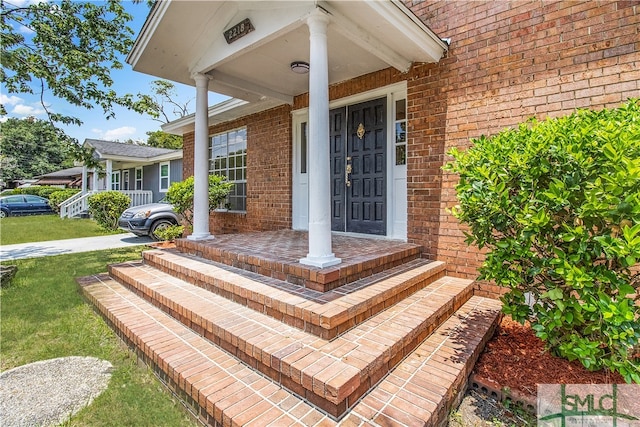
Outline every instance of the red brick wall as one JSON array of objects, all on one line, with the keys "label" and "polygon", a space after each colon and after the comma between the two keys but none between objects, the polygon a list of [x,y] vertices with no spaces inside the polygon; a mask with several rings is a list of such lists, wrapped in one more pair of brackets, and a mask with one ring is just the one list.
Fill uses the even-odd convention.
[{"label": "red brick wall", "polygon": [[449,158],[443,155],[451,146],[468,147],[470,138],[496,133],[506,127],[512,127],[532,116],[543,118],[564,115],[579,107],[595,109],[617,106],[628,98],[640,96],[640,1],[612,1],[523,1],[509,2],[501,1],[405,1],[407,5],[440,37],[451,39],[449,53],[437,66],[414,71],[408,82],[410,123],[409,130],[409,240],[423,244],[429,256],[448,263],[451,274],[475,279],[482,256],[465,244],[461,228],[446,209],[456,204],[454,187],[457,177],[440,172],[439,167]]},{"label": "red brick wall", "polygon": [[[221,234],[233,232],[239,232],[288,229],[292,228],[292,169],[291,165],[292,147],[292,133],[291,107],[286,105],[209,128],[209,133],[214,134],[246,126],[247,130],[247,213],[211,213],[210,218],[210,229],[212,234]],[[183,177],[193,176],[193,133],[184,135],[183,162]]]}]

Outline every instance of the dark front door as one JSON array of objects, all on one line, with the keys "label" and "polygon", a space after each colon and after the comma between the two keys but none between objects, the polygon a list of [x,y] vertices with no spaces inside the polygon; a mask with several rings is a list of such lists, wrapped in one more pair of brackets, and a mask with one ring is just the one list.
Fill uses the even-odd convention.
[{"label": "dark front door", "polygon": [[356,105],[335,109],[330,112],[330,128],[332,211],[332,230],[370,234],[386,235],[386,97]]}]

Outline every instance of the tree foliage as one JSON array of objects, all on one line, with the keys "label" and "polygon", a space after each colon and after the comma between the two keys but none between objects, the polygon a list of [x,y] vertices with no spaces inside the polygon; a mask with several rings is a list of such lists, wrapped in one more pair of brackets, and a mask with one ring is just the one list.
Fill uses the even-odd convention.
[{"label": "tree foliage", "polygon": [[0,179],[5,181],[30,178],[65,168],[72,167],[74,158],[69,139],[49,122],[31,118],[23,119],[10,118],[2,125],[0,139],[0,157],[1,161],[0,174]]},{"label": "tree foliage", "polygon": [[[194,186],[194,177],[192,176],[180,182],[176,182],[172,183],[166,195],[166,200],[173,205],[175,211],[183,217],[191,227],[193,224]],[[233,183],[227,181],[226,178],[218,175],[209,175],[209,204],[210,210],[216,209],[223,200],[225,200],[233,187]]]},{"label": "tree foliage", "polygon": [[147,132],[148,137],[147,145],[154,147],[160,148],[175,149],[182,149],[183,145],[183,140],[182,136],[170,134],[159,130],[157,131],[151,131]]},{"label": "tree foliage", "polygon": [[[487,249],[486,258],[480,270],[480,278],[490,280],[509,289],[503,300],[503,311],[522,323],[530,319],[532,327],[554,353],[570,360],[578,359],[589,369],[609,368],[622,374],[626,381],[640,382],[640,265],[640,102],[632,99],[618,109],[597,111],[580,110],[569,116],[540,122],[532,120],[514,130],[506,130],[490,138],[483,137],[473,140],[473,146],[465,152],[454,149],[449,153],[456,159],[444,168],[461,175],[456,189],[460,203],[453,211],[454,215],[469,227],[467,242]],[[526,294],[534,298],[531,304],[526,303]]]},{"label": "tree foliage", "polygon": [[148,114],[155,120],[161,123],[168,123],[177,118],[183,117],[189,114],[189,107],[190,100],[184,103],[180,102],[176,99],[177,94],[173,83],[165,80],[156,80],[150,83],[152,95],[146,94],[138,93],[139,103],[145,107]]},{"label": "tree foliage", "polygon": [[37,2],[24,7],[14,6],[5,0],[1,0],[0,25],[2,41],[0,49],[0,58],[2,65],[0,80],[8,93],[40,94],[42,105],[53,122],[81,124],[79,119],[50,110],[46,101],[47,92],[74,105],[89,109],[99,106],[107,117],[113,117],[113,105],[119,105],[144,111],[145,106],[135,100],[132,95],[118,95],[111,88],[113,82],[110,74],[111,70],[123,68],[119,57],[128,53],[133,44],[133,31],[128,25],[132,17],[126,13],[120,1],[110,0],[101,3],[64,0],[57,2]]}]

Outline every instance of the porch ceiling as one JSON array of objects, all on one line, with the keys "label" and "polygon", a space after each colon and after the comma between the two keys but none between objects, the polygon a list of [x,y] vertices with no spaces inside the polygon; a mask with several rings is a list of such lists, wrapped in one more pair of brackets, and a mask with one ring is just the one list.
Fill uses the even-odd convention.
[{"label": "porch ceiling", "polygon": [[[309,62],[309,31],[304,19],[317,7],[321,7],[330,18],[328,33],[329,84],[332,84],[392,66],[401,71],[407,71],[413,62],[438,62],[447,46],[398,0],[322,1],[195,1],[163,0],[155,4],[127,60],[135,70],[161,78],[194,86],[193,73],[204,72],[211,77],[209,90],[251,102],[268,99],[291,104],[294,96],[308,92],[308,75],[293,74],[289,65],[295,61]],[[255,30],[228,45],[223,32],[246,19],[250,20]]]}]

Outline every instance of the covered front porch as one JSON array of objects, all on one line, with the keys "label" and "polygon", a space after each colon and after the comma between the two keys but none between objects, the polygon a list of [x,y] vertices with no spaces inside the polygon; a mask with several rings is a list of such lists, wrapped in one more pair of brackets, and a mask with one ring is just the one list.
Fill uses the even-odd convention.
[{"label": "covered front porch", "polygon": [[[127,61],[135,70],[196,86],[196,111],[193,117],[165,130],[182,132],[191,138],[195,190],[193,233],[188,238],[193,241],[206,240],[221,232],[210,228],[210,213],[207,201],[207,176],[218,169],[212,139],[220,133],[239,128],[246,136],[248,175],[242,175],[246,189],[246,221],[261,222],[253,217],[251,202],[260,201],[254,189],[285,185],[294,186],[286,221],[294,227],[308,230],[307,249],[299,254],[298,264],[322,269],[345,263],[333,247],[332,231],[337,209],[364,222],[343,230],[392,237],[406,234],[406,180],[392,169],[406,169],[406,163],[398,163],[393,156],[406,160],[405,151],[393,144],[396,126],[402,129],[402,138],[406,136],[406,118],[398,118],[399,113],[406,114],[406,80],[414,64],[438,62],[448,47],[401,2],[364,1],[360,2],[326,1],[265,2],[261,1],[216,1],[193,4],[190,8],[180,7],[179,2],[164,1],[156,3]],[[265,124],[279,127],[277,138],[289,138],[288,144],[304,162],[304,170],[299,170],[288,150],[283,152],[291,172],[280,173],[276,184],[264,171],[274,169],[271,163],[259,170],[260,176],[251,175],[251,163],[260,161],[271,153],[261,153],[274,138],[265,137]],[[339,102],[330,92],[330,86],[393,69],[394,78],[377,86],[378,92],[354,86]],[[241,109],[226,108],[220,111],[220,117],[212,117],[208,105],[208,91],[214,91],[241,100]],[[347,147],[352,143],[376,146],[377,151],[370,156],[355,154]],[[234,112],[273,114],[270,123],[238,116]],[[346,127],[329,129],[337,114],[353,118]],[[347,141],[345,147],[329,152],[329,139]],[[374,232],[366,222],[371,216],[379,220]],[[283,121],[274,118],[275,114],[286,114],[284,106],[288,108],[289,116]],[[180,37],[174,37],[176,25],[181,28]],[[401,83],[399,88],[388,89],[394,83]],[[219,122],[224,129],[212,129]],[[287,123],[293,114],[296,123]],[[393,218],[393,209],[401,211]]]}]

